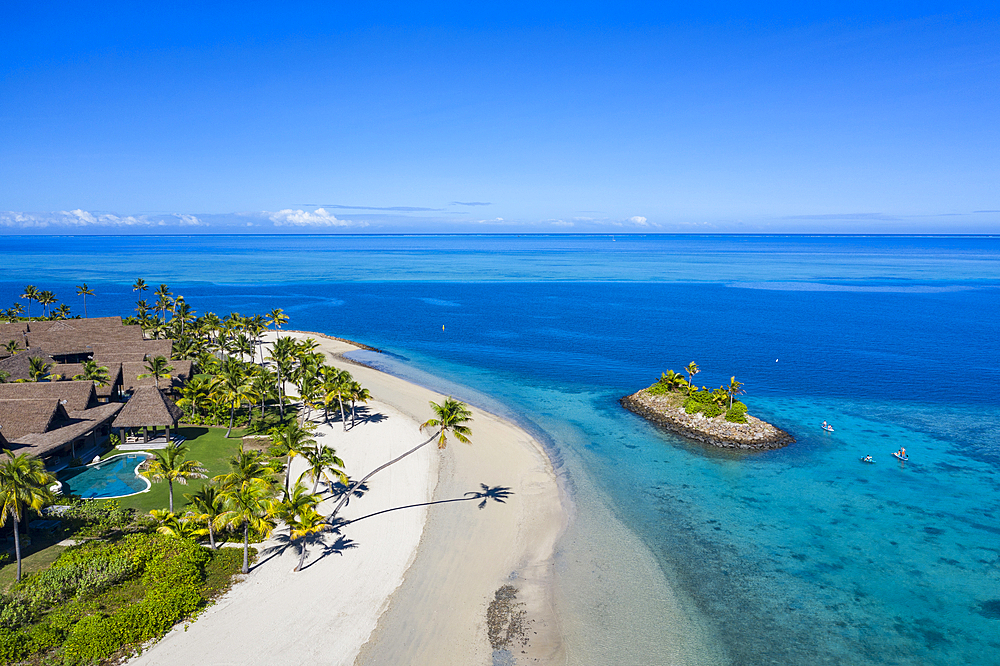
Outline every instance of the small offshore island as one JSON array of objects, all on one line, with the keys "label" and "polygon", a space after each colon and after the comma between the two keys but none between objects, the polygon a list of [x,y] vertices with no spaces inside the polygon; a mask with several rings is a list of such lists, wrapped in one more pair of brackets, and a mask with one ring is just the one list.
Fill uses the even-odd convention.
[{"label": "small offshore island", "polygon": [[710,391],[704,386],[699,390],[693,383],[693,378],[700,370],[693,361],[685,369],[688,379],[670,369],[653,385],[620,399],[620,404],[625,408],[681,436],[718,447],[754,450],[767,450],[781,448],[796,441],[793,436],[771,424],[748,414],[746,405],[734,399],[736,395],[743,393],[742,384],[733,377],[728,385]]}]

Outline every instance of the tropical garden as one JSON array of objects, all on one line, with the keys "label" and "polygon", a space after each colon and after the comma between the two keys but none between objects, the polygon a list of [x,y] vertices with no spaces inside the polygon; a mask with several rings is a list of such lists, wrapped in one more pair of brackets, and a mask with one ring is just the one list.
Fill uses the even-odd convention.
[{"label": "tropical garden", "polygon": [[729,382],[713,390],[703,386],[699,389],[694,382],[694,378],[701,370],[694,361],[684,367],[684,374],[669,370],[663,373],[658,381],[646,389],[647,394],[669,397],[673,407],[681,407],[689,414],[699,413],[708,418],[724,417],[726,421],[737,423],[746,423],[747,406],[734,398],[738,395],[744,394],[743,383],[736,380],[734,375]]},{"label": "tropical garden", "polygon": [[[153,291],[154,301],[143,297],[149,288],[141,278],[132,287],[141,297],[126,324],[139,324],[149,338],[173,340],[173,358],[193,360],[196,373],[174,396],[184,413],[180,430],[188,439],[154,451],[138,470],[153,485],[150,492],[114,500],[83,500],[53,495],[56,480],[36,457],[0,452],[0,526],[14,529],[14,553],[0,570],[0,661],[7,663],[109,664],[196,614],[252,567],[257,552],[254,547],[279,530],[281,542],[298,550],[297,571],[307,565],[310,546],[350,524],[337,515],[350,499],[362,497],[372,476],[432,443],[444,449],[450,438],[469,443],[471,414],[466,404],[451,398],[430,405],[434,415],[420,426],[430,434],[426,440],[355,481],[346,476],[344,462],[333,448],[315,442],[316,422],[336,423],[346,431],[364,420],[369,393],[347,372],[328,364],[314,341],[279,335],[289,318],[279,309],[255,317],[199,315],[165,284]],[[61,538],[70,537],[72,545],[50,545],[47,559],[38,550],[25,559],[20,538],[26,522],[38,517],[59,519],[63,524]],[[510,491],[483,486],[481,490],[445,502],[503,500]],[[156,383],[171,376],[171,359],[158,357],[146,361],[147,373]],[[107,381],[107,369],[90,362],[75,380]],[[35,381],[55,379],[41,363]],[[264,332],[275,331],[275,341],[265,345]],[[84,285],[84,298],[95,295]],[[326,499],[333,510],[320,510]]]}]

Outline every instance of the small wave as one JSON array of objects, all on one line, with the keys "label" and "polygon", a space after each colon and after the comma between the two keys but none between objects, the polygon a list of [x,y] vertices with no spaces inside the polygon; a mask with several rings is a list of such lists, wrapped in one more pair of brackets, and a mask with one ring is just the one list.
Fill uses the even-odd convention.
[{"label": "small wave", "polygon": [[461,307],[461,304],[456,302],[432,298],[418,297],[418,299],[426,303],[431,305],[435,305],[445,307]]},{"label": "small wave", "polygon": [[929,285],[854,285],[832,284],[809,282],[741,282],[726,284],[727,287],[736,288],[786,291],[845,292],[902,293],[938,293],[968,291],[980,289],[981,287],[962,285],[933,286]]}]

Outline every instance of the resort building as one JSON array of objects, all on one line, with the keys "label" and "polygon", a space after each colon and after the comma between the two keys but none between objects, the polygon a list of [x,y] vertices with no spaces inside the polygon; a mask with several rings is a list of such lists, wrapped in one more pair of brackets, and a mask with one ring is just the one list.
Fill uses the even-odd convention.
[{"label": "resort building", "polygon": [[[155,440],[158,428],[165,428],[163,443],[170,443],[170,429],[176,427],[183,413],[180,408],[164,395],[163,391],[154,387],[148,386],[138,388],[118,414],[112,425],[121,432],[122,442],[126,444],[137,443],[146,444],[150,442],[149,430],[153,431]],[[134,431],[142,429],[142,436],[129,435],[126,431]]]}]

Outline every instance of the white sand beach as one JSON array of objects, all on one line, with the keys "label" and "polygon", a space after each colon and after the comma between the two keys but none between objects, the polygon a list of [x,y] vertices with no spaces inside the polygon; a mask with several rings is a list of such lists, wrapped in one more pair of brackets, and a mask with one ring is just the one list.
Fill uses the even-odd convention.
[{"label": "white sand beach", "polygon": [[[336,549],[338,536],[327,537],[327,549],[313,545],[303,571],[293,572],[298,556],[292,551],[262,556],[249,575],[196,620],[176,629],[130,663],[143,665],[304,663],[323,664],[491,664],[492,649],[487,634],[487,610],[496,590],[508,582],[516,587],[529,642],[510,648],[533,663],[564,663],[564,653],[552,608],[552,555],[556,539],[565,526],[565,514],[554,472],[540,445],[518,427],[474,408],[471,446],[453,441],[442,451],[432,443],[373,477],[365,497],[352,500],[339,514],[349,520],[394,507],[460,497],[485,485],[510,487],[512,494],[503,505],[491,501],[481,511],[473,500],[389,512],[345,526],[341,536],[349,547]],[[348,369],[375,398],[367,404],[368,419],[345,432],[339,420],[319,426],[317,442],[336,448],[353,480],[428,438],[418,425],[432,416],[428,403],[446,397],[386,374],[336,357],[357,347],[315,334],[281,332],[298,338],[313,337],[334,365]],[[292,474],[302,471],[302,461],[295,461]],[[333,509],[328,500],[320,511]]]}]

